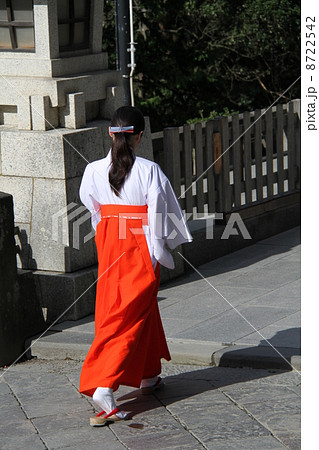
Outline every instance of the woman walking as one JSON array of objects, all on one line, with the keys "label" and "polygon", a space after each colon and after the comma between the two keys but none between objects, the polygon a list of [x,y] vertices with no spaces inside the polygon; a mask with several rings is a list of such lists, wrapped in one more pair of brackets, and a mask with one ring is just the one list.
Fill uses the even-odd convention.
[{"label": "woman walking", "polygon": [[172,269],[175,265],[166,245],[172,249],[184,242],[191,242],[192,238],[175,195],[167,178],[156,163],[136,156],[135,152],[139,145],[145,127],[143,114],[136,108],[127,106],[118,109],[114,114],[109,131],[112,139],[112,147],[106,158],[90,163],[85,170],[80,189],[81,202],[91,211],[92,224],[96,231],[95,239],[99,263],[95,313],[95,338],[83,365],[80,381],[80,392],[91,397],[103,411],[89,420],[91,425],[100,426],[112,421],[125,419],[126,414],[116,408],[113,392],[122,384],[142,389],[142,393],[150,393],[161,386],[161,358],[171,360],[158,310],[157,295],[159,284],[159,263]]}]

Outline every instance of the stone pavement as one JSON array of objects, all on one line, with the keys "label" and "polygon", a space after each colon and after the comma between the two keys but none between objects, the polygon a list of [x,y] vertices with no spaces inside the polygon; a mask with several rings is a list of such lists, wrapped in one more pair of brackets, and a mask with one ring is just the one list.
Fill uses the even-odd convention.
[{"label": "stone pavement", "polygon": [[14,449],[35,450],[41,449],[114,450],[126,449],[143,450],[173,449],[178,450],[222,449],[233,450],[247,449],[258,450],[300,449],[300,374],[295,371],[282,371],[245,368],[241,369],[219,367],[163,364],[163,373],[166,377],[166,387],[155,394],[142,397],[137,389],[121,387],[115,396],[122,409],[130,413],[130,420],[99,428],[89,427],[89,417],[95,413],[92,401],[78,394],[78,385],[81,363],[74,361],[44,361],[34,359],[14,366],[4,373],[0,369],[0,448],[4,450]]},{"label": "stone pavement", "polygon": [[[189,274],[160,288],[158,300],[164,327],[172,356],[173,362],[185,364],[211,364],[219,366],[269,368],[287,369],[293,367],[300,371],[300,228],[298,227],[198,267],[198,273],[191,268]],[[53,326],[48,334],[39,340],[33,340],[32,354],[41,358],[62,359],[69,358],[83,360],[94,337],[94,317],[91,316],[76,322],[65,322]]]},{"label": "stone pavement", "polygon": [[0,372],[0,449],[7,449],[121,449],[151,450],[162,449],[267,449],[300,449],[300,229],[296,228],[197,268],[205,280],[196,272],[161,287],[159,294],[159,304],[174,363],[163,364],[163,375],[167,377],[165,389],[147,397],[140,395],[137,389],[122,387],[116,394],[117,400],[123,409],[130,413],[130,420],[97,429],[89,427],[88,418],[95,412],[92,402],[78,393],[78,385],[81,363],[93,338],[93,318],[58,324],[43,338],[33,340],[32,353],[38,357]]}]

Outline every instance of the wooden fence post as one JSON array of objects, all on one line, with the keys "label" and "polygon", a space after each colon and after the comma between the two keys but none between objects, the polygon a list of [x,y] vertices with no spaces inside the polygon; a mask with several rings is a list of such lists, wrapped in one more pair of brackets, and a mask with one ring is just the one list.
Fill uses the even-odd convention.
[{"label": "wooden fence post", "polygon": [[203,173],[204,169],[203,168],[203,150],[202,127],[202,123],[195,123],[195,145],[196,167],[196,195],[197,213],[204,213],[204,204],[203,183],[203,177],[204,179]]},{"label": "wooden fence post", "polygon": [[301,130],[300,111],[301,103],[300,99],[293,101],[294,107],[295,118],[294,122],[295,136],[294,138],[295,142],[295,152],[296,176],[296,182],[295,187],[296,189],[300,189],[301,177]]},{"label": "wooden fence post", "polygon": [[180,197],[181,193],[181,184],[180,179],[181,179],[180,156],[180,151],[179,130],[176,126],[171,128],[164,128],[163,146],[165,159],[166,174],[171,183],[174,191],[177,197]]},{"label": "wooden fence post", "polygon": [[254,116],[255,124],[255,137],[254,141],[255,149],[255,161],[256,183],[256,187],[257,201],[263,201],[263,186],[262,163],[262,125],[261,110],[257,109]]},{"label": "wooden fence post", "polygon": [[250,116],[250,112],[245,111],[243,115],[244,133],[244,159],[245,181],[245,205],[252,203],[252,189],[251,168],[252,161],[251,154],[251,139]]},{"label": "wooden fence post", "polygon": [[223,161],[221,156],[223,152],[222,131],[222,118],[218,118],[214,119],[214,172],[216,183],[217,198],[216,209],[217,212],[223,212],[224,206],[223,202],[224,194],[224,189],[222,177],[222,165]]},{"label": "wooden fence post", "polygon": [[193,174],[192,153],[191,130],[191,125],[184,125],[183,130],[184,155],[184,160],[185,174],[184,178],[185,186],[185,202],[186,212],[193,214],[193,201],[192,184]]},{"label": "wooden fence post", "polygon": [[297,146],[295,142],[294,118],[295,120],[294,113],[294,102],[289,102],[287,110],[287,128],[288,150],[288,191],[295,191],[296,179],[296,165],[295,161],[296,155],[296,148]]},{"label": "wooden fence post", "polygon": [[239,137],[240,136],[239,119],[239,115],[237,114],[232,117],[233,141],[233,167],[234,189],[234,197],[235,207],[241,207],[241,186],[243,177],[242,158],[242,154],[241,141]]},{"label": "wooden fence post", "polygon": [[278,194],[281,195],[284,193],[284,180],[283,157],[283,104],[278,104],[276,108],[276,139],[277,161],[277,172]]},{"label": "wooden fence post", "polygon": [[221,121],[222,135],[222,174],[221,179],[223,187],[223,195],[222,212],[225,214],[231,212],[231,191],[232,189],[230,183],[230,163],[229,165],[230,157],[230,151],[232,151],[232,147],[229,146],[229,132],[228,117],[222,117]]},{"label": "wooden fence post", "polygon": [[273,162],[273,127],[272,106],[266,112],[265,117],[266,115],[266,160],[267,182],[267,199],[270,199],[273,195],[274,190],[273,183],[274,185]]},{"label": "wooden fence post", "polygon": [[213,161],[214,146],[213,141],[214,122],[215,121],[211,120],[206,123],[206,154],[207,170],[206,174],[207,180],[207,194],[208,212],[211,213],[216,211],[215,185],[215,181]]}]

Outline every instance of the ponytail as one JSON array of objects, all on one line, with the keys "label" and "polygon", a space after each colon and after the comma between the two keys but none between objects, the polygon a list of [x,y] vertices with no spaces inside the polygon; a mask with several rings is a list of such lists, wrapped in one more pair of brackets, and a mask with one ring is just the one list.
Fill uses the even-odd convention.
[{"label": "ponytail", "polygon": [[111,127],[118,127],[122,128],[127,127],[133,127],[133,132],[118,131],[114,133],[114,137],[111,148],[111,157],[112,161],[109,173],[109,181],[112,191],[118,196],[126,178],[130,172],[135,160],[134,153],[131,147],[132,136],[138,134],[144,130],[145,124],[143,115],[137,108],[126,106],[127,107],[122,107],[115,111],[111,123]]},{"label": "ponytail", "polygon": [[130,147],[127,141],[127,133],[116,133],[112,144],[111,151],[112,164],[111,168],[109,172],[109,180],[111,188],[116,195],[119,196],[119,192],[124,182],[126,177],[130,171],[134,163],[134,158],[133,151]]}]

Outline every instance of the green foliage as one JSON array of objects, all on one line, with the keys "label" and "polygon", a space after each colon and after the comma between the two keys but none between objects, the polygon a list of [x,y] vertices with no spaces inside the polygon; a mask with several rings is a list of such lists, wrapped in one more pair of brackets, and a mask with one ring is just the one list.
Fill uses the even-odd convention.
[{"label": "green foliage", "polygon": [[[291,85],[300,76],[300,2],[292,0],[135,0],[134,9],[136,50],[135,94],[136,102],[144,112],[150,116],[153,130],[161,129],[165,126],[179,125],[184,123],[192,117],[204,118],[224,114],[226,110],[233,111],[252,109],[269,105]],[[115,63],[113,0],[106,0],[105,5],[106,17],[104,33],[104,47],[109,53],[110,63]],[[284,101],[300,96],[300,86],[298,82],[283,97]]]},{"label": "green foliage", "polygon": [[200,117],[193,118],[186,121],[187,124],[194,124],[199,122],[203,122],[211,120],[217,117],[223,116],[227,116],[237,114],[240,112],[238,111],[230,111],[226,106],[222,112],[218,112],[214,110],[210,111],[209,115],[205,117],[204,115],[204,111],[203,110],[199,111],[200,115]]}]

